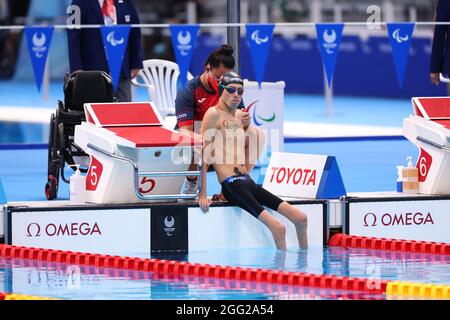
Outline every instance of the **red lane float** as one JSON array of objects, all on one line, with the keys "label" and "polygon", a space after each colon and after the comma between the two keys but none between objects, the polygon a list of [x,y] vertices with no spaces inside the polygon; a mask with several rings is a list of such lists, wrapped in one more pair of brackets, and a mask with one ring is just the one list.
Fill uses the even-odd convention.
[{"label": "red lane float", "polygon": [[450,243],[446,243],[430,242],[410,240],[390,239],[370,237],[346,235],[344,234],[336,234],[329,240],[329,246],[338,247],[369,249],[379,250],[396,251],[415,253],[430,254],[450,255]]},{"label": "red lane float", "polygon": [[47,249],[19,247],[7,245],[0,245],[0,256],[7,258],[15,258],[37,260],[99,267],[148,272],[152,272],[156,276],[169,277],[192,276],[196,277],[215,278],[219,280],[230,280],[265,283],[279,285],[287,285],[307,287],[314,287],[324,289],[346,290],[370,292],[376,294],[381,294],[385,292],[388,281],[377,280],[378,285],[373,286],[374,279],[353,278],[330,275],[321,275],[275,270],[268,270],[194,263],[164,260],[135,258],[94,254]]}]

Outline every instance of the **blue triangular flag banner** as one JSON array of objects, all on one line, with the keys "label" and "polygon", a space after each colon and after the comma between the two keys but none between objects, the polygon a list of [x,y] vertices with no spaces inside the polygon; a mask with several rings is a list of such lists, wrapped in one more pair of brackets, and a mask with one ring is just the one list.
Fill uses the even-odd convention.
[{"label": "blue triangular flag banner", "polygon": [[387,26],[388,37],[389,37],[392,48],[394,63],[395,63],[398,80],[401,88],[403,86],[404,76],[409,56],[409,52],[412,40],[412,37],[415,25],[414,23],[388,23]]},{"label": "blue triangular flag banner", "polygon": [[340,45],[343,31],[344,27],[344,24],[316,24],[317,38],[320,52],[322,57],[325,70],[327,76],[328,86],[331,87],[331,85],[335,69]]},{"label": "blue triangular flag banner", "polygon": [[25,26],[25,33],[27,40],[28,47],[35,78],[36,83],[38,91],[40,91],[44,74],[45,68],[46,63],[51,42],[54,29],[54,26],[44,27],[37,27]]},{"label": "blue triangular flag banner", "polygon": [[175,54],[176,60],[180,68],[180,80],[183,87],[184,87],[187,79],[187,74],[189,70],[196,41],[199,25],[194,25],[171,25],[170,28],[171,35],[173,48]]},{"label": "blue triangular flag banner", "polygon": [[6,204],[7,202],[6,197],[2,184],[1,179],[0,180],[0,204]]},{"label": "blue triangular flag banner", "polygon": [[325,165],[321,180],[318,189],[316,199],[337,199],[343,196],[346,196],[346,191],[340,171],[337,162],[336,158],[333,156],[328,156]]},{"label": "blue triangular flag banner", "polygon": [[273,32],[275,25],[273,24],[246,24],[246,31],[247,39],[249,46],[252,63],[255,74],[256,79],[260,89],[261,87],[261,83],[263,80],[268,57],[271,46],[272,40]]},{"label": "blue triangular flag banner", "polygon": [[128,44],[128,39],[131,27],[130,25],[106,25],[101,27],[101,31],[106,55],[108,62],[111,77],[112,77],[114,89],[116,92],[118,86],[122,67],[123,59],[124,54]]}]

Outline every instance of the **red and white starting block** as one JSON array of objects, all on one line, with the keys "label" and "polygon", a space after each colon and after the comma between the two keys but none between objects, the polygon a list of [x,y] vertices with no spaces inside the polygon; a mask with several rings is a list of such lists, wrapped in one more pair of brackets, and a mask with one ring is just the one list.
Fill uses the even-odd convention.
[{"label": "red and white starting block", "polygon": [[417,166],[419,173],[419,193],[426,194],[450,194],[450,154],[450,98],[446,97],[432,97],[428,98],[412,98],[413,114],[408,118],[404,119],[403,126],[403,130],[405,137],[417,146],[421,152],[417,162]]},{"label": "red and white starting block", "polygon": [[86,202],[106,204],[131,203],[146,202],[152,200],[170,200],[195,198],[197,194],[179,194],[186,175],[193,176],[199,176],[200,172],[187,171],[191,160],[194,146],[201,146],[201,142],[175,131],[161,127],[163,122],[157,110],[151,102],[144,103],[107,103],[85,104],[86,121],[75,127],[74,142],[90,155],[90,164],[86,179]]}]

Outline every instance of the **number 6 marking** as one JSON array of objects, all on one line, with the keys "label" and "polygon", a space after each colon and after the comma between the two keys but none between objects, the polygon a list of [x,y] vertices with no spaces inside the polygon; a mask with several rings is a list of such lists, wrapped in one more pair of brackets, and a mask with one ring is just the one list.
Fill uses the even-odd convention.
[{"label": "number 6 marking", "polygon": [[419,182],[425,182],[429,173],[430,173],[432,164],[433,162],[432,156],[423,149],[421,147],[420,152],[420,154],[418,163],[416,166],[419,172]]},{"label": "number 6 marking", "polygon": [[420,174],[422,176],[426,176],[427,174],[427,169],[426,162],[427,162],[425,157],[421,157],[419,162]]}]

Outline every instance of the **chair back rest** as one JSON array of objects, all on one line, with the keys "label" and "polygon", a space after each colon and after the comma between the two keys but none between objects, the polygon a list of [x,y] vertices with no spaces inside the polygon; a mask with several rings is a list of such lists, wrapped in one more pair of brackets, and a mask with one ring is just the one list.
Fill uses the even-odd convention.
[{"label": "chair back rest", "polygon": [[114,93],[112,80],[108,73],[101,71],[81,71],[72,74],[65,77],[64,86],[64,108],[67,110],[84,111],[83,107],[85,103],[114,102]]},{"label": "chair back rest", "polygon": [[[143,81],[149,92],[150,98],[153,101],[163,117],[175,114],[175,101],[177,93],[177,82],[180,75],[179,67],[177,63],[170,61],[158,59],[143,60],[143,69],[139,72],[139,76]],[[188,72],[188,80],[192,79],[192,75]]]}]

